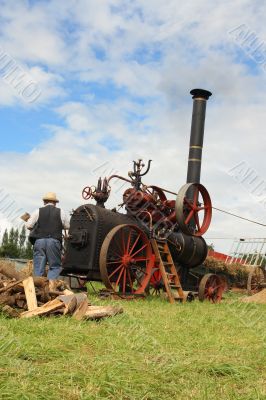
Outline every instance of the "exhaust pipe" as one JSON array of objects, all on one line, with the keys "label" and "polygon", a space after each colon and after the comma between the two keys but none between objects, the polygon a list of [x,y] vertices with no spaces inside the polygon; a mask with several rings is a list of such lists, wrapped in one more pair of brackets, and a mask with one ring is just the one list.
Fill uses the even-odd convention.
[{"label": "exhaust pipe", "polygon": [[189,92],[191,93],[193,100],[193,107],[191,127],[190,143],[188,163],[187,176],[187,183],[200,183],[202,153],[204,135],[205,115],[206,111],[206,107],[207,101],[212,94],[212,93],[206,90],[200,89],[194,89]]}]

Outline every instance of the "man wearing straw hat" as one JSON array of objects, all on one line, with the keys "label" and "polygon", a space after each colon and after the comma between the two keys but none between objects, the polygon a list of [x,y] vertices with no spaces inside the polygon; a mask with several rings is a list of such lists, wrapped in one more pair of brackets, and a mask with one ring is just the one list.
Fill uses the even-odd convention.
[{"label": "man wearing straw hat", "polygon": [[49,265],[49,269],[47,277],[50,280],[57,279],[61,271],[61,260],[62,238],[62,229],[66,230],[69,229],[69,220],[64,211],[56,207],[56,205],[59,201],[56,196],[56,194],[52,192],[48,192],[43,198],[44,206],[33,212],[32,216],[27,221],[26,226],[31,232],[29,236],[30,240],[34,244],[33,249],[33,254],[34,272],[35,276],[43,276],[45,272],[47,261]]}]

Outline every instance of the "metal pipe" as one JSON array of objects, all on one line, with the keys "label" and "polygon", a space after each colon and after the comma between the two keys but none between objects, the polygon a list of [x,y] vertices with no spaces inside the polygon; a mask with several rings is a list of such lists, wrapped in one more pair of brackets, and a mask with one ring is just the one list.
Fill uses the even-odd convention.
[{"label": "metal pipe", "polygon": [[117,178],[121,180],[123,180],[132,184],[133,181],[118,175],[113,175],[109,177],[107,181],[108,185],[109,183],[113,178]]},{"label": "metal pipe", "polygon": [[193,107],[191,127],[190,142],[187,176],[187,183],[200,183],[201,164],[204,133],[205,117],[206,109],[206,105],[208,98],[213,94],[207,90],[199,89],[194,89],[190,91],[193,99]]}]

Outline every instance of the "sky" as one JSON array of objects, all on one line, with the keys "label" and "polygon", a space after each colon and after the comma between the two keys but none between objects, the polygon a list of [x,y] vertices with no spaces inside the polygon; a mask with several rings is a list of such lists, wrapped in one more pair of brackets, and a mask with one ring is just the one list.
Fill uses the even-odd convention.
[{"label": "sky", "polygon": [[[266,112],[266,9],[264,1],[256,0],[215,1],[209,0],[172,1],[158,0],[0,0],[0,119],[1,123],[0,160],[0,215],[1,231],[15,222],[8,213],[11,209],[31,212],[40,205],[43,194],[49,191],[56,192],[62,208],[69,212],[83,203],[81,192],[84,186],[95,184],[99,175],[110,175],[116,173],[126,176],[136,158],[153,159],[150,171],[144,182],[177,191],[186,183],[186,176],[192,105],[190,90],[198,87],[210,90],[213,94],[207,105],[201,181],[209,191],[214,206],[266,224],[265,141]],[[228,252],[233,238],[248,237],[265,238],[265,227],[240,220],[214,210],[212,223],[205,236],[208,243],[214,243],[216,251]],[[114,184],[108,206],[112,207],[121,203],[122,189]]]}]

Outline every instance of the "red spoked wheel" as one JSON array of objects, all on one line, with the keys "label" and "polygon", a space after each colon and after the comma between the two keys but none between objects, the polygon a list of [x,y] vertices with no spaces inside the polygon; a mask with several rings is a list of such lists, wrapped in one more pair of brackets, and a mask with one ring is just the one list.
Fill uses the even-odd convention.
[{"label": "red spoked wheel", "polygon": [[102,279],[106,287],[124,295],[129,294],[142,294],[149,283],[155,259],[150,242],[146,234],[140,228],[135,225],[124,224],[114,227],[107,235],[101,247],[99,264]]},{"label": "red spoked wheel", "polygon": [[183,233],[195,236],[202,236],[208,229],[211,221],[212,215],[212,205],[210,197],[208,192],[206,188],[202,185],[198,183],[188,183],[183,186],[178,193],[175,206],[176,216],[177,221]]},{"label": "red spoked wheel", "polygon": [[221,302],[223,293],[225,289],[225,284],[224,279],[223,279],[219,276],[215,274],[207,274],[205,275],[204,275],[200,282],[198,296],[200,301],[208,300],[209,301],[213,303],[219,303]]},{"label": "red spoked wheel", "polygon": [[88,187],[85,187],[82,191],[82,196],[84,200],[89,200],[92,196],[92,195],[94,192],[94,187],[86,186]]}]

